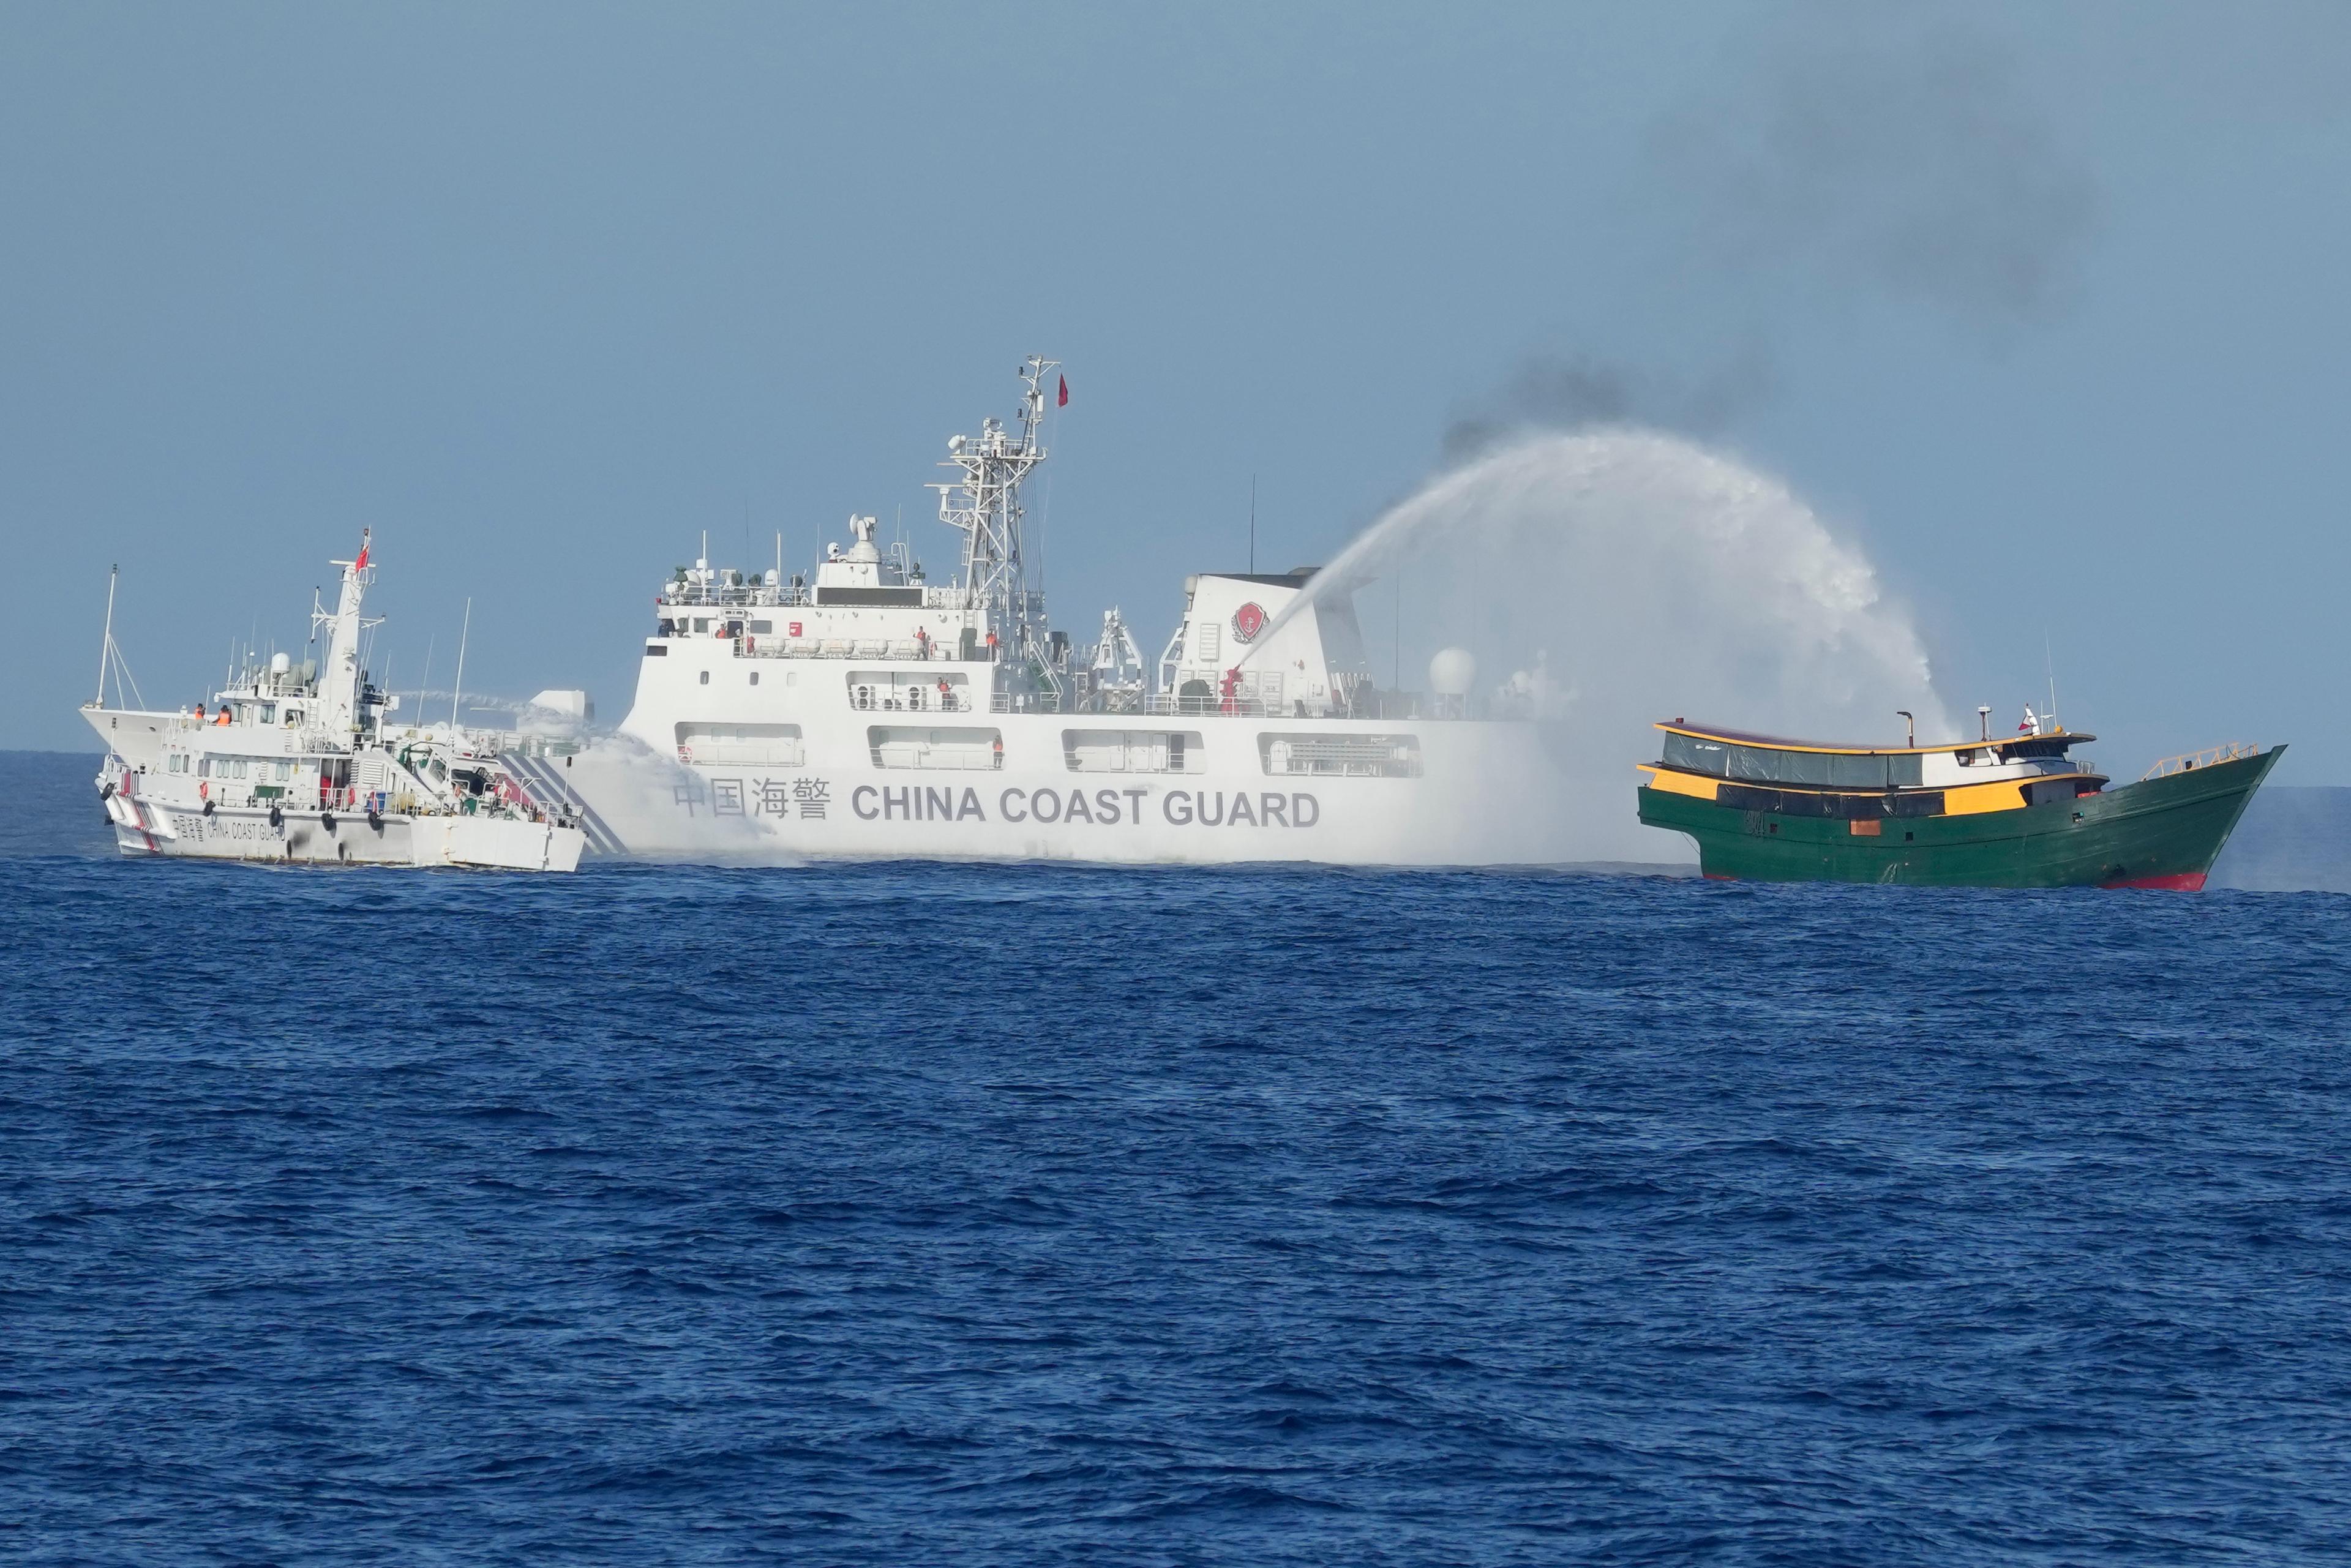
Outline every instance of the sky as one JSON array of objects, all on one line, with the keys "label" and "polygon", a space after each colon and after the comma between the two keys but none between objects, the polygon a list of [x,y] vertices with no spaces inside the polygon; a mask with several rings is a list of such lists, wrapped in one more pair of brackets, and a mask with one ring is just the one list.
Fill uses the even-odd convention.
[{"label": "sky", "polygon": [[1153,653],[1177,619],[1183,574],[1244,566],[1254,485],[1261,570],[1315,563],[1494,431],[1629,418],[1697,436],[1787,482],[1868,555],[1920,625],[1948,706],[2008,712],[2057,679],[2068,723],[2099,731],[2108,768],[2229,739],[2293,742],[2280,782],[2351,784],[2343,672],[2346,366],[2351,352],[2351,8],[2305,5],[46,5],[0,2],[0,570],[29,605],[0,630],[0,746],[83,749],[110,563],[121,566],[116,635],[150,701],[193,701],[236,645],[301,643],[311,589],[375,528],[380,675],[445,687],[468,599],[467,687],[510,695],[585,685],[608,722],[623,715],[657,584],[709,532],[714,556],[806,567],[853,511],[876,513],[943,577],[955,553],[927,490],[947,435],[1011,411],[1023,355],[1063,361],[1071,392],[1031,509],[1056,619],[1084,637],[1115,602]]}]

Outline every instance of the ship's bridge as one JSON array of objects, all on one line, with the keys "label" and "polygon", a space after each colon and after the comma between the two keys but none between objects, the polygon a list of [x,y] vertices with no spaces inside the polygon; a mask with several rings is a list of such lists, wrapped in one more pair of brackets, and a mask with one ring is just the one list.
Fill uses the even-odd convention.
[{"label": "ship's bridge", "polygon": [[1246,711],[1322,717],[1348,712],[1371,682],[1351,601],[1338,594],[1293,609],[1314,575],[1315,568],[1300,568],[1283,574],[1203,573],[1186,579],[1185,614],[1160,658],[1160,684],[1171,711]]},{"label": "ship's bridge", "polygon": [[2006,737],[1894,746],[1798,740],[1674,720],[1656,725],[1663,732],[1662,768],[1739,782],[1805,789],[1854,790],[1936,789],[2041,777],[2095,777],[2091,762],[2070,755],[2071,747],[2095,740],[2095,735],[2043,726]]}]

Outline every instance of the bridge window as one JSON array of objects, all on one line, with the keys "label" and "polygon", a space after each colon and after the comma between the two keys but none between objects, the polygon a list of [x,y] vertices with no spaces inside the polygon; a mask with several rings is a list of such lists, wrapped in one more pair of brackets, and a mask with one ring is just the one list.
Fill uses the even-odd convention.
[{"label": "bridge window", "polygon": [[1917,754],[1848,753],[1796,750],[1743,745],[1667,732],[1662,757],[1667,766],[1735,780],[1832,789],[1878,790],[1918,785],[1922,780],[1921,760]]}]

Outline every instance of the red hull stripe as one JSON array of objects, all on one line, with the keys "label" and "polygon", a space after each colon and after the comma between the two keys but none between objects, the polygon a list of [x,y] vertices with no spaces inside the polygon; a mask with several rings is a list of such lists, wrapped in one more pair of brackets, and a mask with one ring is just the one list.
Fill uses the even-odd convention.
[{"label": "red hull stripe", "polygon": [[2101,884],[2108,888],[2135,888],[2199,892],[2205,888],[2207,873],[2177,873],[2129,879]]}]

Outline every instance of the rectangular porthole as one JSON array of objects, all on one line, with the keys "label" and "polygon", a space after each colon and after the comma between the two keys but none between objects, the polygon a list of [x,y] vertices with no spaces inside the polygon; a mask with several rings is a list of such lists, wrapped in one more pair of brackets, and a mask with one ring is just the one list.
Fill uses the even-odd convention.
[{"label": "rectangular porthole", "polygon": [[[846,674],[851,707],[861,711],[967,712],[974,707],[967,674],[958,671],[932,669],[852,670]],[[914,644],[907,643],[903,651],[909,659],[914,658]]]},{"label": "rectangular porthole", "polygon": [[873,766],[879,768],[904,768],[965,770],[993,770],[1002,768],[1002,732],[994,728],[934,728],[874,726],[868,728],[869,749]]},{"label": "rectangular porthole", "polygon": [[1416,735],[1295,734],[1267,732],[1258,737],[1263,771],[1270,776],[1304,775],[1378,778],[1415,778],[1422,775],[1421,749]]},{"label": "rectangular porthole", "polygon": [[804,762],[801,728],[797,724],[705,723],[686,722],[675,725],[674,740],[681,760],[707,764],[761,764],[797,767]]},{"label": "rectangular porthole", "polygon": [[1074,772],[1123,772],[1180,773],[1202,771],[1204,764],[1204,747],[1200,732],[1128,731],[1099,729],[1073,729],[1061,732],[1065,766]]}]

